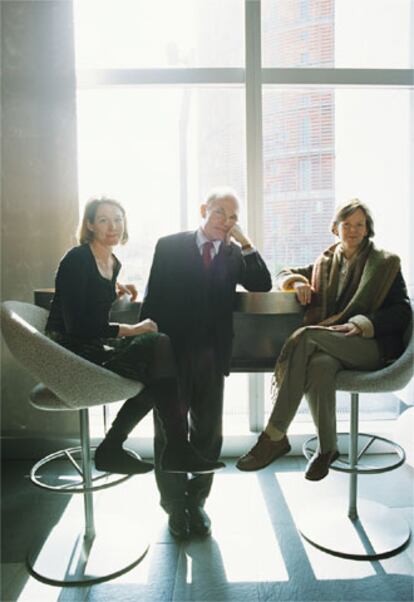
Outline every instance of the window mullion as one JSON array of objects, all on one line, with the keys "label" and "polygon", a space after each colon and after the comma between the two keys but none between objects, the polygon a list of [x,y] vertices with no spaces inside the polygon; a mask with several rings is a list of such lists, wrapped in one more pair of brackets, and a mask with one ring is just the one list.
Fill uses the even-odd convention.
[{"label": "window mullion", "polygon": [[294,85],[345,85],[350,86],[361,85],[366,86],[370,85],[391,86],[410,86],[414,85],[414,69],[364,69],[342,68],[264,68],[262,71],[262,78],[263,84]]},{"label": "window mullion", "polygon": [[257,246],[261,247],[263,240],[263,153],[262,126],[261,37],[261,23],[260,2],[253,2],[246,0],[245,6],[246,24],[246,139],[247,165],[247,212],[249,233]]},{"label": "window mullion", "polygon": [[[261,249],[263,243],[263,155],[262,122],[261,31],[261,17],[260,2],[245,1],[246,74],[246,142],[247,164],[247,212],[248,230],[255,244]],[[263,428],[264,418],[264,374],[249,374],[249,425],[251,431],[258,431]]]},{"label": "window mullion", "polygon": [[77,71],[77,84],[78,88],[83,88],[103,86],[146,85],[207,85],[211,84],[232,85],[240,85],[244,84],[245,72],[243,68],[190,68],[186,68],[138,69],[81,69]]}]

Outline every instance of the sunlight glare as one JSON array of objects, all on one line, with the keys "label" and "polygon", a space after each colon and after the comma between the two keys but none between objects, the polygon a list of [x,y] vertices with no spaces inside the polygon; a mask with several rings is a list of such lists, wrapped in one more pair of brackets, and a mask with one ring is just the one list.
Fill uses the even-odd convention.
[{"label": "sunlight glare", "polygon": [[196,32],[194,12],[194,2],[190,0],[151,0],[122,0],[123,10],[119,10],[119,0],[74,0],[76,63],[77,69],[124,68],[135,68],[179,66],[180,57],[190,55],[194,46],[194,37]]},{"label": "sunlight glare", "polygon": [[214,534],[218,541],[217,545],[224,571],[229,582],[255,582],[288,581],[288,575],[278,542],[264,502],[261,486],[257,480],[256,475],[219,474],[215,478],[215,487],[209,502],[209,511],[214,521]]}]

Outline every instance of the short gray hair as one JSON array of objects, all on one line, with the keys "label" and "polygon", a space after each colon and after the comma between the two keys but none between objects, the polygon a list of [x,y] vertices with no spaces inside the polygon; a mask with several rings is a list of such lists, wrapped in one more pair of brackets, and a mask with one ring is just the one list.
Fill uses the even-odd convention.
[{"label": "short gray hair", "polygon": [[209,209],[213,203],[218,200],[225,198],[230,198],[234,199],[239,208],[240,202],[237,193],[234,189],[228,186],[222,186],[211,189],[208,194],[205,203]]}]

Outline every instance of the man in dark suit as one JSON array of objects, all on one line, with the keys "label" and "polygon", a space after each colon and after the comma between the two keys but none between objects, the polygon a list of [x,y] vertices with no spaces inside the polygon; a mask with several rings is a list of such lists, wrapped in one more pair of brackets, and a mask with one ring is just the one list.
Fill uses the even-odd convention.
[{"label": "man in dark suit", "polygon": [[[147,288],[141,311],[141,319],[150,318],[156,322],[160,331],[169,335],[175,352],[181,389],[182,410],[188,417],[190,441],[202,456],[212,460],[219,459],[222,442],[222,419],[224,376],[229,374],[232,345],[232,317],[235,289],[238,283],[250,291],[270,291],[271,278],[264,261],[238,225],[239,202],[233,190],[216,188],[201,207],[201,223],[197,231],[180,233],[161,238],[157,244]],[[160,470],[159,461],[165,442],[161,424],[155,412],[155,467],[157,483],[161,496],[161,505],[169,515],[169,530],[176,538],[186,539],[191,533],[206,537],[211,531],[211,523],[203,507],[212,485],[213,474],[193,475],[168,473]]]}]

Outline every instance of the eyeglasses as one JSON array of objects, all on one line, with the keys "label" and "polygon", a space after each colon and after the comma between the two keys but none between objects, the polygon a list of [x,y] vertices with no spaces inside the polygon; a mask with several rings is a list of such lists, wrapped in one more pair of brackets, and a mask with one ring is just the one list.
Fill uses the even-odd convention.
[{"label": "eyeglasses", "polygon": [[226,214],[225,210],[221,208],[217,208],[212,210],[212,214],[217,218],[221,220],[225,221],[229,220],[235,223],[238,221],[238,217],[236,214],[228,215]]}]

